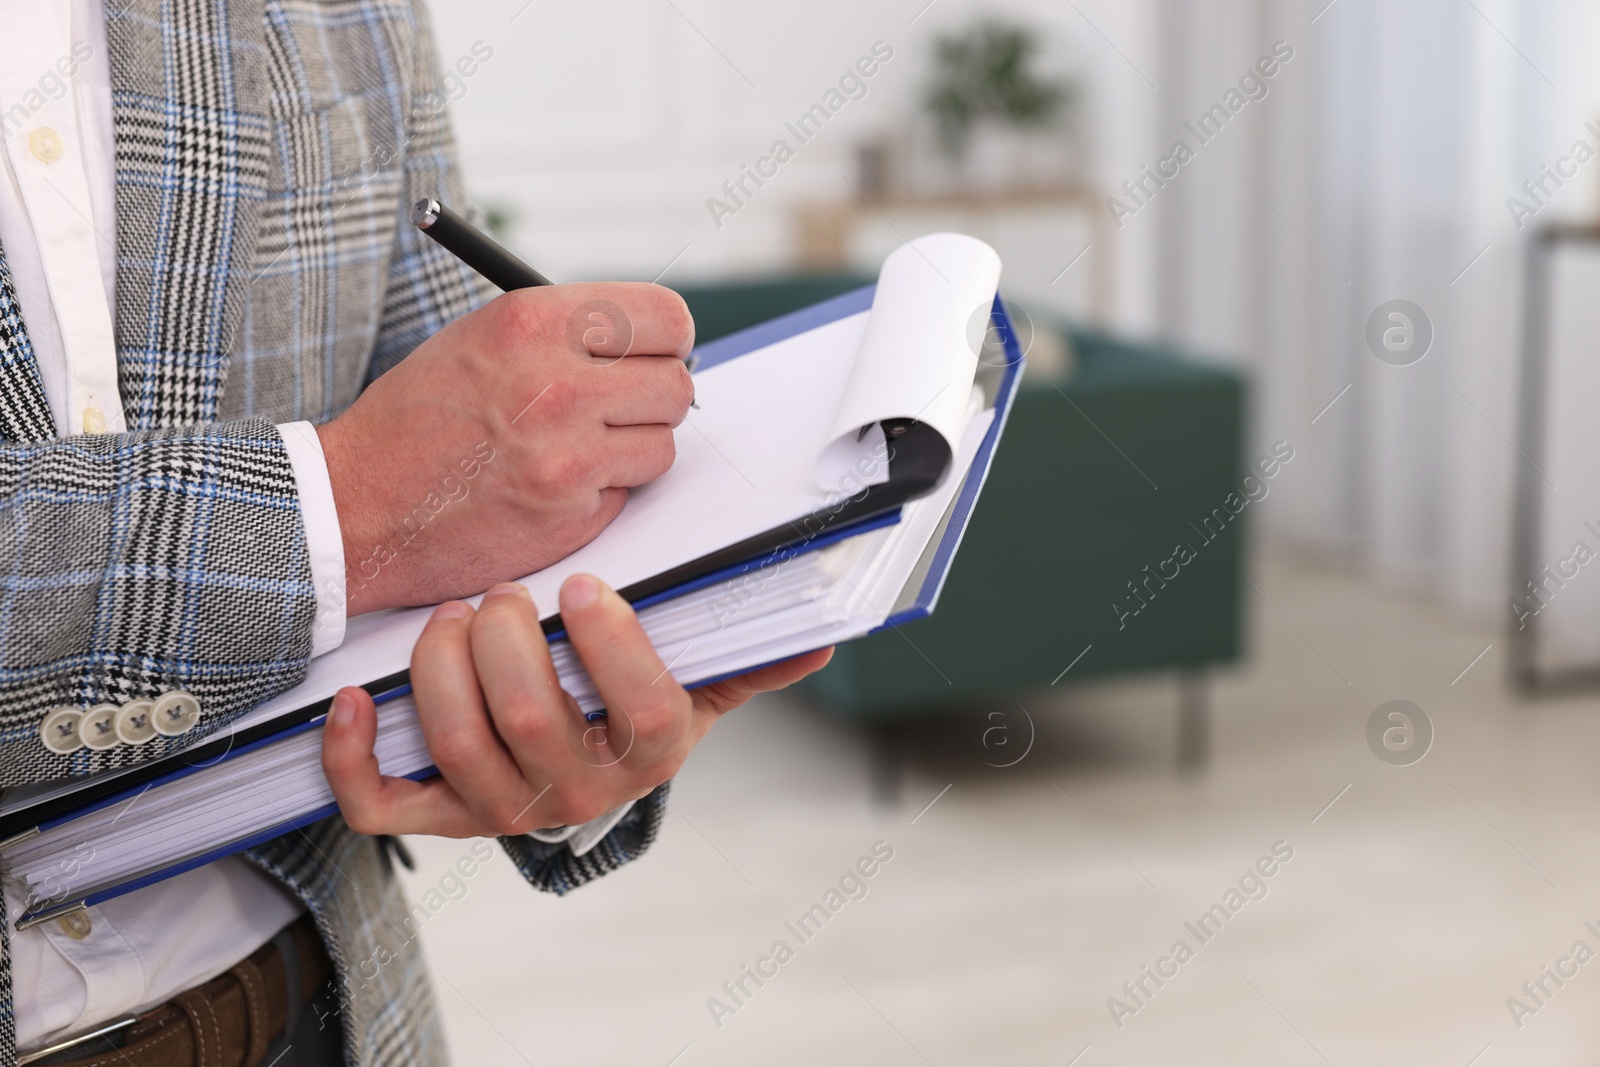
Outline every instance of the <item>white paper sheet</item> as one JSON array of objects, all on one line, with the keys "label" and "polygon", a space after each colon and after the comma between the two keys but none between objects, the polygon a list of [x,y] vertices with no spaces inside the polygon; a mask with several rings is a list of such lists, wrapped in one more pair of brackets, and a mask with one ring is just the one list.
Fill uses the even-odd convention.
[{"label": "white paper sheet", "polygon": [[875,438],[858,439],[861,428],[887,418],[913,418],[937,429],[953,457],[960,441],[980,349],[1002,268],[997,253],[981,240],[956,233],[938,233],[915,239],[889,255],[882,268],[865,332],[814,471],[818,484],[830,485],[869,454]]}]

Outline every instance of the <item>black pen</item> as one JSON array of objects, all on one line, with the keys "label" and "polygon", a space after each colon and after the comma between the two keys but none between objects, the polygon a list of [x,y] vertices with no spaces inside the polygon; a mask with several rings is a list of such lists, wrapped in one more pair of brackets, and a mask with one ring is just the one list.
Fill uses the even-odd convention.
[{"label": "black pen", "polygon": [[[520,260],[458,215],[446,208],[437,199],[425,198],[416,202],[411,211],[411,221],[422,231],[476,272],[504,291],[552,285],[550,280]],[[692,355],[687,360],[690,371],[694,370],[697,357]],[[691,406],[699,411],[698,401],[691,400]]]},{"label": "black pen", "polygon": [[423,232],[497,287],[505,291],[551,285],[551,281],[510,253],[489,237],[433,198],[425,198],[416,202],[411,211],[411,221]]}]

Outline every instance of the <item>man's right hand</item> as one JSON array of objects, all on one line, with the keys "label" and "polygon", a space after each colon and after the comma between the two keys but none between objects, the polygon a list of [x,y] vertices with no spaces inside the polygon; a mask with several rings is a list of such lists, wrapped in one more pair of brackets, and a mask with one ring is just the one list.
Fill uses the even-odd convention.
[{"label": "man's right hand", "polygon": [[548,566],[590,541],[620,512],[629,488],[658,478],[674,461],[672,429],[683,420],[694,391],[683,359],[693,346],[694,324],[681,297],[660,285],[595,282],[509,292],[446,326],[373,384],[340,416],[319,428],[346,552],[346,614],[459,599]]}]

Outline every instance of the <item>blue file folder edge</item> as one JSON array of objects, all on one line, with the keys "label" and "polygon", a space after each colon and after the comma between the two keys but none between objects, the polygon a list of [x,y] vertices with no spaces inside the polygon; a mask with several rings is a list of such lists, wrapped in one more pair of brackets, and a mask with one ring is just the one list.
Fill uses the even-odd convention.
[{"label": "blue file folder edge", "polygon": [[[872,633],[932,615],[984,483],[1021,379],[1025,359],[1003,298],[996,294],[991,322],[1004,347],[1004,370],[993,401],[994,416],[943,527],[929,567],[914,598]],[[876,286],[870,285],[698,346],[694,352],[696,373],[842,318],[870,310]],[[264,843],[338,813],[338,804],[330,804],[241,840],[74,900],[27,912],[15,922],[30,925],[66,911],[102,903]],[[687,583],[636,603],[640,609],[749,572],[800,552],[812,551],[899,520],[897,511],[829,532],[798,548],[788,547]],[[323,716],[230,751],[214,760],[178,768],[171,773],[40,824],[39,830],[50,829],[115,804],[133,801],[150,789],[322,725]],[[410,693],[409,683],[373,696],[379,706]],[[695,683],[693,689],[760,668],[755,666]],[[437,769],[429,767],[407,776],[417,781],[434,776]],[[564,631],[548,635],[551,641],[563,639]]]}]

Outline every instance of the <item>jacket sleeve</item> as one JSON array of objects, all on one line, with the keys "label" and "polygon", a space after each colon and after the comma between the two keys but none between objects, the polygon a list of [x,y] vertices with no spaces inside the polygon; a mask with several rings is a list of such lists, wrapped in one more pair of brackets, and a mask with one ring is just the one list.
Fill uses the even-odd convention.
[{"label": "jacket sleeve", "polygon": [[541,842],[529,836],[503,837],[498,840],[514,864],[527,881],[540,890],[562,895],[610,872],[639,857],[654,841],[667,809],[669,785],[662,785],[635,803],[629,813],[593,849],[577,857],[566,843],[552,844]]},{"label": "jacket sleeve", "polygon": [[[168,753],[227,723],[253,705],[301,681],[309,658],[316,603],[294,475],[278,430],[263,419],[75,438],[0,447],[0,784],[8,787],[128,765]],[[41,732],[53,710],[64,707],[88,711],[160,698],[177,690],[199,701],[200,720],[176,736],[158,734],[144,743],[60,752],[46,746]]]}]

